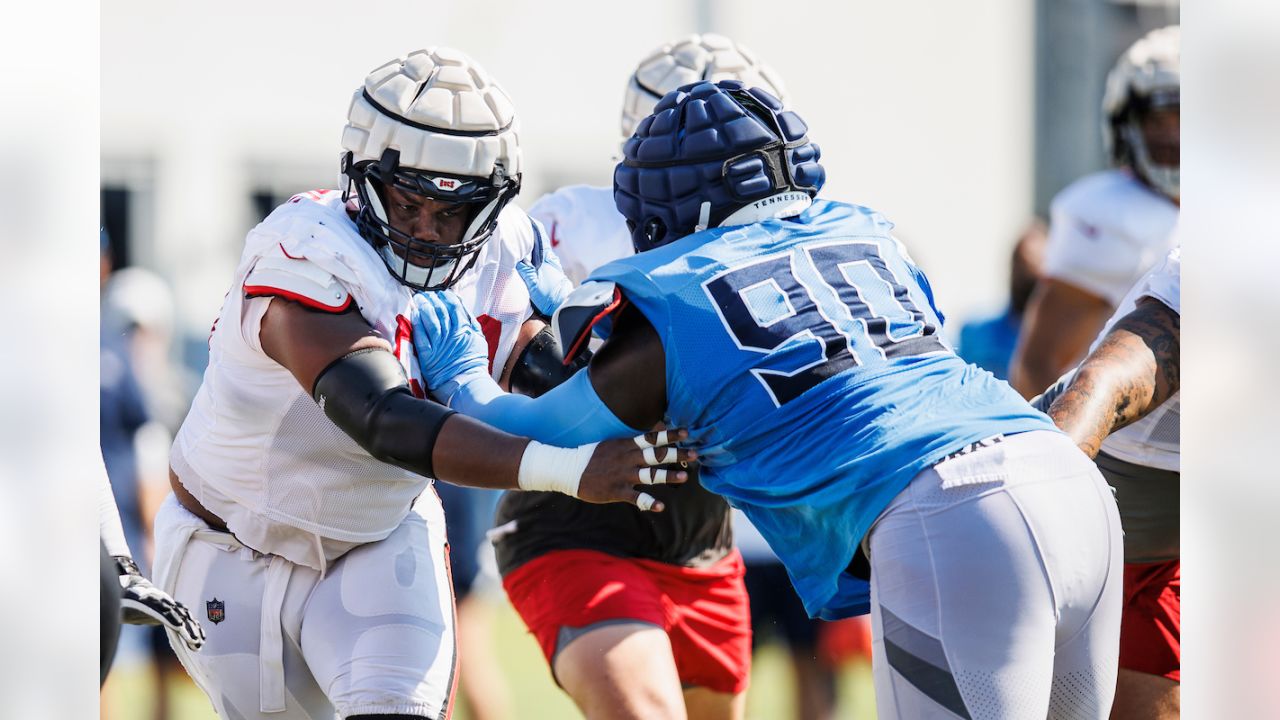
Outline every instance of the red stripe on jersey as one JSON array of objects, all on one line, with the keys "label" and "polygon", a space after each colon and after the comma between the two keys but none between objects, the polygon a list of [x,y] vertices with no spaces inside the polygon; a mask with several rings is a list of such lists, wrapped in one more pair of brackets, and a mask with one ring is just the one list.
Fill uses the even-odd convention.
[{"label": "red stripe on jersey", "polygon": [[502,322],[486,314],[482,314],[476,318],[488,345],[488,362],[489,372],[492,373],[495,358],[502,332]]},{"label": "red stripe on jersey", "polygon": [[309,297],[286,290],[269,286],[255,285],[245,285],[244,289],[246,298],[265,297],[280,297],[297,302],[305,306],[313,309],[336,314],[344,312],[350,307],[352,300],[350,294],[341,305],[327,305]]},{"label": "red stripe on jersey", "polygon": [[606,306],[581,330],[562,360],[563,365],[568,366],[579,353],[591,336],[591,329],[606,317],[621,310],[627,302],[623,297],[619,289],[615,288],[613,300]]}]

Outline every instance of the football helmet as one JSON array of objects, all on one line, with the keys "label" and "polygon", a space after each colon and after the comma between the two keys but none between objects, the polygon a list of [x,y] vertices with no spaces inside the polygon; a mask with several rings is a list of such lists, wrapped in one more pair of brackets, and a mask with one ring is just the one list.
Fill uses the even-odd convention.
[{"label": "football helmet", "polygon": [[[508,96],[474,60],[455,49],[439,47],[416,51],[373,70],[353,96],[342,136],[341,179],[345,198],[354,191],[359,200],[356,223],[360,233],[376,249],[392,274],[406,285],[421,291],[451,287],[477,259],[479,251],[495,230],[500,212],[519,191],[522,170],[518,120]],[[469,220],[457,245],[427,243],[391,226],[386,210],[386,187],[444,202],[466,204]]]},{"label": "football helmet", "polygon": [[1171,198],[1179,198],[1179,166],[1158,165],[1152,158],[1140,124],[1142,113],[1155,109],[1176,108],[1180,105],[1180,26],[1169,26],[1151,32],[1136,42],[1123,53],[1107,77],[1102,107],[1104,143],[1112,164],[1130,166],[1150,186]]},{"label": "football helmet", "polygon": [[614,196],[616,205],[628,223],[636,252],[643,252],[701,230],[798,215],[807,209],[825,181],[819,147],[808,139],[805,121],[765,90],[734,80],[690,84],[666,95],[623,146],[624,159],[614,169]]},{"label": "football helmet", "polygon": [[785,90],[779,77],[770,67],[758,61],[749,49],[724,36],[709,33],[691,35],[675,42],[661,45],[642,60],[628,80],[621,119],[621,131],[624,139],[631,136],[641,121],[652,112],[655,104],[667,93],[681,86],[700,81],[739,80],[749,87],[760,87],[785,103]]}]

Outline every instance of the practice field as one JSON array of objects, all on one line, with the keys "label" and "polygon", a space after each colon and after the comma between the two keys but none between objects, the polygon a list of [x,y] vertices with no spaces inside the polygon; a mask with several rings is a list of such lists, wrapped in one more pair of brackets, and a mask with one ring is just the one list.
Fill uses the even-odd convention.
[{"label": "practice field", "polygon": [[[510,606],[504,600],[502,609],[496,614],[497,624],[494,635],[518,720],[572,720],[582,717],[567,696],[554,686],[538,647]],[[777,720],[791,717],[792,680],[784,651],[776,646],[769,646],[757,655],[748,696],[747,718]],[[122,668],[114,672],[104,693],[113,712],[103,720],[153,720],[152,679],[146,668]],[[839,685],[839,718],[874,718],[874,701],[869,664],[855,662],[842,669]],[[188,680],[176,688],[168,717],[177,720],[212,720],[216,717],[203,693]],[[459,720],[471,720],[464,705],[453,717]]]}]

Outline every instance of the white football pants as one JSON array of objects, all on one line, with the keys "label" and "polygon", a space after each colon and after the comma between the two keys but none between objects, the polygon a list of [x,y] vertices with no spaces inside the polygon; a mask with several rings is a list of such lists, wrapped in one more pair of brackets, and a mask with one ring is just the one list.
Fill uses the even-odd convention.
[{"label": "white football pants", "polygon": [[388,538],[354,548],[332,564],[324,578],[316,570],[244,547],[231,534],[214,531],[169,496],[156,517],[156,583],[188,607],[205,629],[208,643],[196,654],[171,636],[171,644],[188,673],[207,694],[220,717],[241,720],[325,720],[362,714],[406,714],[428,718],[446,718],[455,685],[456,657],[454,602],[448,565],[443,514],[437,496],[430,489],[419,497],[412,512]]},{"label": "white football pants", "polygon": [[1062,434],[1042,431],[1014,435],[946,461],[919,474],[878,518],[869,534],[876,703],[881,718],[1101,719],[1108,716],[1115,688],[1122,595],[1122,535],[1113,495],[1091,461]]}]

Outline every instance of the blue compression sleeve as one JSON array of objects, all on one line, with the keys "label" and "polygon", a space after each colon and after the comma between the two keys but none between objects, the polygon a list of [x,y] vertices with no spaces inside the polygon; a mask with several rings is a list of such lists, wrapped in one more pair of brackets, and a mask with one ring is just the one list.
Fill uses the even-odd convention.
[{"label": "blue compression sleeve", "polygon": [[439,394],[449,397],[448,405],[454,409],[506,432],[531,438],[540,442],[565,447],[571,447],[603,440],[634,436],[645,431],[628,427],[612,413],[595,391],[588,376],[588,368],[583,368],[567,381],[537,398],[505,393],[487,373],[479,372],[457,378],[446,385]]}]

